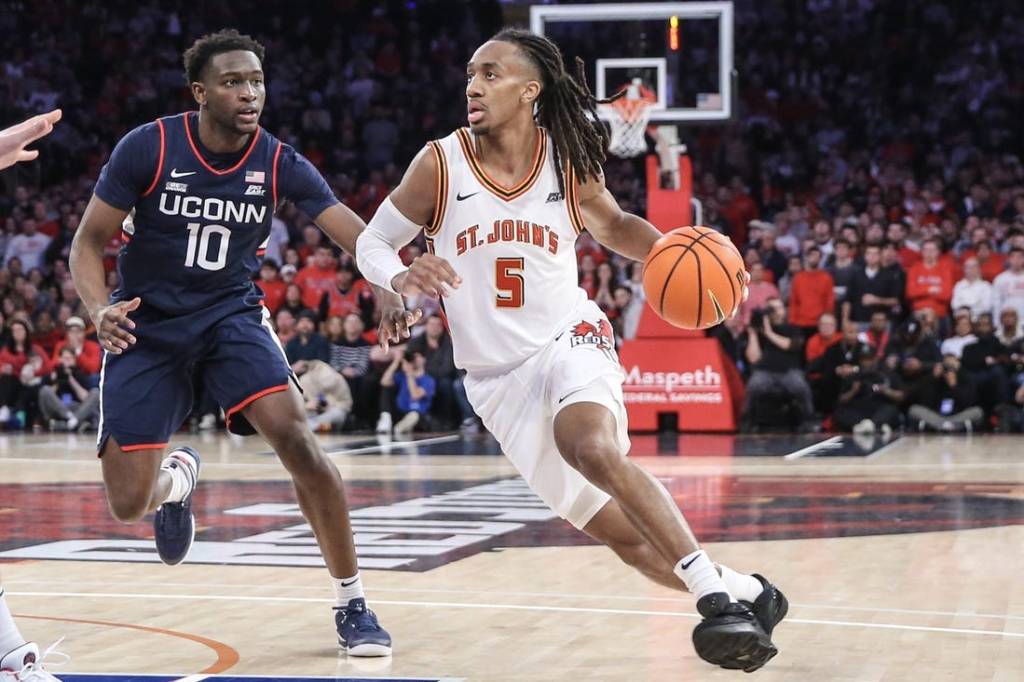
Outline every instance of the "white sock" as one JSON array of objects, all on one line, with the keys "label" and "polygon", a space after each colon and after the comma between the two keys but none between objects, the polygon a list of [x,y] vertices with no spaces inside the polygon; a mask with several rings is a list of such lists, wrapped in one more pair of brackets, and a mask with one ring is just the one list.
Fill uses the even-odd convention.
[{"label": "white sock", "polygon": [[730,595],[730,601],[734,600],[733,596],[714,565],[703,550],[697,550],[680,560],[674,567],[674,573],[686,584],[688,589],[698,600],[707,594],[718,593],[726,593]]},{"label": "white sock", "polygon": [[12,615],[7,605],[4,594],[4,589],[0,585],[0,659],[9,652],[25,644],[26,642],[13,619]]},{"label": "white sock", "polygon": [[181,502],[189,493],[193,487],[193,479],[194,473],[192,469],[184,464],[177,457],[168,456],[163,462],[160,469],[167,472],[171,478],[171,486],[165,502]]},{"label": "white sock", "polygon": [[361,598],[365,599],[361,578],[358,571],[355,576],[348,578],[331,578],[335,589],[337,605],[344,608],[353,599]]},{"label": "white sock", "polygon": [[751,575],[742,574],[722,564],[717,564],[721,572],[721,576],[729,591],[737,600],[747,601],[753,603],[761,593],[764,588],[760,581]]}]

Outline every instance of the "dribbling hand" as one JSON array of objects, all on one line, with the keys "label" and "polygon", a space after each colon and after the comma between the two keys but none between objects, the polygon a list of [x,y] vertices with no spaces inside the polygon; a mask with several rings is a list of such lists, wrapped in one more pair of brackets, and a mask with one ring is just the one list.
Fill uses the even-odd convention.
[{"label": "dribbling hand", "polygon": [[421,293],[438,298],[449,295],[448,286],[453,289],[458,288],[462,281],[450,264],[444,259],[431,254],[422,254],[415,259],[408,270],[396,276],[392,283],[395,291],[403,295],[412,295]]},{"label": "dribbling hand", "polygon": [[136,342],[136,337],[127,330],[135,329],[135,323],[128,317],[128,313],[138,309],[141,303],[141,299],[137,297],[127,301],[118,302],[99,309],[92,317],[97,331],[97,336],[101,346],[104,350],[113,354],[120,354]]}]

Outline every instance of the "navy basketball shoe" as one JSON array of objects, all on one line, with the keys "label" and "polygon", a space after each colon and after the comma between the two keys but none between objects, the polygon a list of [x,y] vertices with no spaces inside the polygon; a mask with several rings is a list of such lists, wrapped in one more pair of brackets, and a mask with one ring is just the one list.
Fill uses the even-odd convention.
[{"label": "navy basketball shoe", "polygon": [[761,667],[777,654],[777,649],[749,606],[739,602],[730,602],[727,593],[711,593],[697,601],[697,609],[704,618],[693,631],[692,639],[696,652],[703,660],[726,669],[741,669],[747,672],[753,672]]},{"label": "navy basketball shoe", "polygon": [[184,471],[190,483],[189,490],[181,502],[165,502],[157,509],[154,521],[154,528],[156,547],[161,560],[168,565],[176,565],[183,561],[193,543],[195,532],[195,521],[191,509],[191,498],[196,488],[201,463],[199,453],[189,446],[181,446],[172,451],[165,460],[165,466],[172,469],[179,469]]},{"label": "navy basketball shoe", "polygon": [[752,610],[766,634],[770,637],[775,627],[780,622],[784,619],[788,612],[788,601],[781,591],[760,574],[752,574],[762,585],[764,589],[753,603],[740,601]]},{"label": "navy basketball shoe", "polygon": [[349,601],[347,607],[335,607],[335,618],[339,644],[350,656],[365,657],[378,657],[392,655],[392,643],[390,635],[379,624],[375,614],[367,606],[364,598],[356,598]]}]

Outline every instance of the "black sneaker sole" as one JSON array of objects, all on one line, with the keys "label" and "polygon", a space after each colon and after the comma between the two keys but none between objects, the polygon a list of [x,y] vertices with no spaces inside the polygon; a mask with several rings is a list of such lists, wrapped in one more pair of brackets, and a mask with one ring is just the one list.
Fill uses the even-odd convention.
[{"label": "black sneaker sole", "polygon": [[748,622],[716,622],[712,619],[701,622],[694,630],[692,638],[697,655],[707,662],[726,669],[741,669],[747,672],[752,672],[760,668],[779,652],[768,638],[755,624]]}]

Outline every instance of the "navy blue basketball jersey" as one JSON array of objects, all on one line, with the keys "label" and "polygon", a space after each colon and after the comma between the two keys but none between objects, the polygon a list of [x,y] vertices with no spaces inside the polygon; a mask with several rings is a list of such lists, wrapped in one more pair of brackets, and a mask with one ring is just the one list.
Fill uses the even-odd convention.
[{"label": "navy blue basketball jersey", "polygon": [[[97,197],[123,210],[135,209],[132,221],[126,221],[121,252],[118,258],[119,288],[111,295],[114,301],[140,297],[144,303],[170,315],[182,315],[232,300],[244,307],[260,305],[261,293],[253,281],[269,235],[274,209],[283,197],[282,189],[289,189],[299,207],[314,217],[337,201],[318,172],[303,158],[260,126],[233,165],[217,168],[204,157],[193,112],[159,119],[131,132],[119,143],[96,185]],[[287,183],[280,177],[286,165]]]}]

